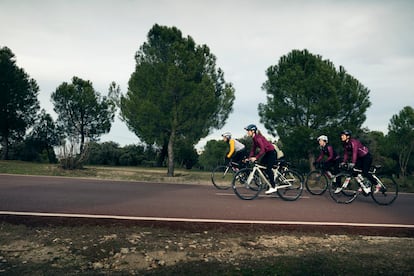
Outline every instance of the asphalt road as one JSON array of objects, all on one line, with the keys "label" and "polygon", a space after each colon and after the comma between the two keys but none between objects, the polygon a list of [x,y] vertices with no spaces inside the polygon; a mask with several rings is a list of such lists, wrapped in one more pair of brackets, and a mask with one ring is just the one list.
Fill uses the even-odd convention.
[{"label": "asphalt road", "polygon": [[108,218],[130,220],[218,223],[256,224],[306,226],[368,227],[400,229],[413,234],[414,230],[414,194],[401,194],[391,206],[379,206],[369,197],[359,196],[352,204],[339,204],[334,202],[327,193],[321,196],[311,195],[304,191],[301,198],[296,201],[290,202],[282,200],[275,195],[269,196],[263,195],[254,200],[245,201],[236,197],[231,189],[225,191],[217,190],[211,185],[174,184],[83,179],[73,178],[10,175],[0,175],[0,216],[29,216],[74,217]]}]

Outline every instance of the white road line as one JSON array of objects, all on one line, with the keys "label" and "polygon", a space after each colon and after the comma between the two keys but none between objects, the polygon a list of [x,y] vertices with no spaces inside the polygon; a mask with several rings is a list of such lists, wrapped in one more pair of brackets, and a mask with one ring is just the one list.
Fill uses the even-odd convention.
[{"label": "white road line", "polygon": [[104,215],[75,214],[59,213],[50,213],[28,212],[22,212],[0,211],[0,215],[34,216],[47,217],[56,217],[79,218],[109,219],[124,220],[149,221],[176,222],[188,222],[211,223],[219,223],[242,224],[259,224],[282,225],[301,225],[324,226],[346,226],[369,227],[401,228],[414,228],[414,225],[406,224],[372,224],[368,223],[330,222],[318,222],[296,221],[266,221],[238,220],[205,219],[172,218],[154,217],[140,217],[126,216]]}]

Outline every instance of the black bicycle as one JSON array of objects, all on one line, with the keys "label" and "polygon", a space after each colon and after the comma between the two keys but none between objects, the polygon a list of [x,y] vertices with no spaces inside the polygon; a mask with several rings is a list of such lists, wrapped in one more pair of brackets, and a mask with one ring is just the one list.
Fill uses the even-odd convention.
[{"label": "black bicycle", "polygon": [[234,175],[239,171],[240,167],[241,166],[237,163],[232,161],[230,161],[225,165],[219,165],[213,169],[212,173],[211,174],[211,180],[214,186],[218,189],[222,190],[226,190],[232,187],[232,183]]},{"label": "black bicycle", "polygon": [[335,179],[335,177],[333,173],[329,170],[325,169],[323,165],[319,164],[318,164],[315,170],[312,171],[307,174],[305,182],[305,186],[308,192],[314,195],[321,195],[325,193],[325,192],[328,188],[330,182]]},{"label": "black bicycle", "polygon": [[[329,186],[330,196],[338,203],[343,203],[347,204],[353,202],[360,193],[366,196],[370,195],[375,202],[380,205],[389,205],[393,203],[398,196],[398,185],[392,176],[386,175],[377,176],[376,171],[382,167],[377,165],[372,167],[369,172],[375,180],[375,184],[369,183],[371,182],[360,174],[363,171],[355,168],[346,170],[334,176],[336,178],[343,179],[342,185],[338,186],[333,185],[333,181]],[[344,168],[348,168],[346,164]]]}]

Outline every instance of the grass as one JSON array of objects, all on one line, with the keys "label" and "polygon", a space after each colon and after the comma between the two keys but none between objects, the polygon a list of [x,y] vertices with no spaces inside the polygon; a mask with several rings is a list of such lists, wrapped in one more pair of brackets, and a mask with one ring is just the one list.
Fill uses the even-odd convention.
[{"label": "grass", "polygon": [[27,162],[10,160],[5,161],[1,159],[0,164],[0,173],[10,174],[31,175],[58,176],[106,179],[133,181],[141,181],[183,183],[200,184],[210,184],[210,172],[204,172],[192,170],[176,169],[174,177],[168,177],[166,168],[127,167],[115,166],[85,166],[84,169],[72,170],[65,170],[61,168],[56,164],[48,164]]}]

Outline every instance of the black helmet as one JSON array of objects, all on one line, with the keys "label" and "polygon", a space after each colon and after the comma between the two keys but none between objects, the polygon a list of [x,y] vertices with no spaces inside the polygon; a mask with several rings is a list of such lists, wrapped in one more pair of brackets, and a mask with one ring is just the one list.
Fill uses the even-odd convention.
[{"label": "black helmet", "polygon": [[248,125],[246,128],[245,126],[245,130],[249,131],[253,131],[256,132],[257,130],[257,126],[253,124]]},{"label": "black helmet", "polygon": [[342,131],[341,132],[341,136],[343,134],[347,136],[351,136],[352,134],[353,133],[349,130],[344,130]]}]

